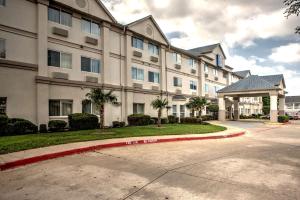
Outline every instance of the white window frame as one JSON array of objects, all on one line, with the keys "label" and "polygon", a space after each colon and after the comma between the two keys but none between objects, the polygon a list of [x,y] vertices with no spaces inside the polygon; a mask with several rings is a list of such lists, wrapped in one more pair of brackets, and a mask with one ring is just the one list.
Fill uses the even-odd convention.
[{"label": "white window frame", "polygon": [[197,68],[196,67],[196,63],[195,59],[191,58],[190,57],[188,63],[189,61],[189,66],[193,69]]},{"label": "white window frame", "polygon": [[209,71],[208,66],[207,64],[204,64],[204,71],[207,75]]},{"label": "white window frame", "polygon": [[0,104],[0,109],[5,111],[2,113],[0,113],[1,114],[7,114],[7,97],[0,97],[1,100],[2,98],[2,101],[6,102],[4,104]]},{"label": "white window frame", "polygon": [[[177,117],[177,105],[172,105],[172,115],[176,117]],[[174,113],[174,111],[175,111],[175,112]]]},{"label": "white window frame", "polygon": [[[139,68],[135,67],[132,67],[131,70],[131,77],[133,80],[144,81],[144,69]],[[136,76],[135,74],[136,77],[133,76],[133,72],[134,68],[136,71]],[[142,79],[141,78],[139,75],[141,75],[141,74],[138,73],[141,73],[142,71]]]},{"label": "white window frame", "polygon": [[[132,36],[131,40],[132,38],[132,47],[138,49],[143,50],[144,48],[144,43],[143,39],[142,39],[138,37]],[[141,47],[139,47],[138,42],[141,42],[142,46],[141,44]],[[137,40],[136,41],[136,42],[133,41]],[[136,47],[135,45],[136,43]]]},{"label": "white window frame", "polygon": [[[160,73],[158,72],[148,71],[148,82],[155,83],[160,83]],[[149,74],[152,73],[153,73],[153,79],[154,77],[153,81],[150,81],[150,77]],[[157,81],[155,81],[155,76],[155,75],[159,77],[156,77],[157,79]]]},{"label": "white window frame", "polygon": [[[73,23],[73,19],[72,14],[69,14],[71,13],[65,11],[60,8],[52,7],[48,7],[48,21],[49,21],[60,24],[67,27],[72,27]],[[51,9],[58,10],[59,12],[59,22],[53,21],[49,19],[49,9]],[[61,14],[62,12],[70,15],[71,17],[71,22],[70,26],[68,25],[62,24],[62,19],[61,15],[62,16]]]},{"label": "white window frame", "polygon": [[179,54],[175,52],[173,52],[172,56],[173,54],[173,59],[175,63],[181,65],[182,61],[182,59],[181,54]]},{"label": "white window frame", "polygon": [[[99,59],[97,59],[85,56],[81,56],[80,59],[80,68],[81,72],[86,72],[90,73],[101,74],[101,60]],[[81,58],[83,57],[89,59],[90,59],[90,71],[86,71],[82,70],[82,65]],[[99,67],[98,71],[100,72],[96,72],[92,71],[92,65],[93,61],[95,61],[99,62]]]},{"label": "white window frame", "polygon": [[[73,59],[72,57],[72,53],[65,52],[52,49],[48,49],[48,52],[49,50],[51,51],[58,52],[60,55],[59,67],[57,68],[70,69],[72,69],[72,63]],[[70,68],[69,66],[69,68],[67,67],[62,67],[62,54],[63,54],[67,55],[66,54],[71,56]],[[49,66],[53,67],[57,67],[58,66],[48,65]],[[49,56],[49,52],[46,53],[48,53],[48,57]]]},{"label": "white window frame", "polygon": [[[182,79],[178,77],[175,77],[174,75],[173,80],[173,86],[176,87],[182,87]],[[177,79],[177,85],[175,85],[175,79]]]},{"label": "white window frame", "polygon": [[205,93],[208,94],[209,92],[209,85],[205,83]]},{"label": "white window frame", "polygon": [[[197,82],[193,80],[190,80],[190,89],[196,91],[197,89]],[[192,85],[192,89],[191,87]]]},{"label": "white window frame", "polygon": [[216,69],[214,69],[214,76],[217,77],[218,75],[218,70]]},{"label": "white window frame", "polygon": [[151,43],[148,43],[148,53],[149,51],[150,55],[153,55],[158,56],[159,54],[159,46],[155,44]]},{"label": "white window frame", "polygon": [[[145,112],[145,104],[143,103],[133,103],[133,114],[144,114]],[[138,111],[140,107],[141,108],[142,107],[143,109],[142,110],[144,111],[140,112]],[[136,104],[136,111],[138,112],[134,112],[134,107]]]},{"label": "white window frame", "polygon": [[[81,28],[82,32],[87,33],[94,36],[100,36],[101,34],[101,29],[99,24],[92,20],[85,18],[81,18]],[[90,25],[90,29],[91,30],[87,31],[83,28],[83,21],[85,21],[89,23]],[[98,25],[98,33],[96,34],[92,32],[92,25],[94,24]]]},{"label": "white window frame", "polygon": [[[63,103],[71,103],[72,105],[71,112],[70,114],[74,113],[73,112],[73,102],[74,104],[73,100],[67,99],[49,99],[49,117],[65,117],[69,115],[63,115]],[[60,111],[59,115],[50,115],[50,101],[59,101],[60,105]]]}]

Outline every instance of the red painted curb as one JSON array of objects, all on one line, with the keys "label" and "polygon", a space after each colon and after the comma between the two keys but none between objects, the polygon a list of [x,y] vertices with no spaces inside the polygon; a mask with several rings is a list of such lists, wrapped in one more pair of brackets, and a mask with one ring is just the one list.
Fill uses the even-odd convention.
[{"label": "red painted curb", "polygon": [[156,139],[140,140],[124,142],[113,143],[97,145],[93,146],[86,147],[69,150],[55,153],[46,154],[18,160],[5,163],[0,165],[0,171],[2,171],[18,167],[43,161],[47,160],[66,156],[76,154],[102,149],[132,145],[141,144],[150,144],[157,143],[172,142],[181,141],[202,140],[217,139],[228,138],[237,137],[245,134],[244,130],[243,132],[240,132],[229,135],[212,136],[202,137],[186,137],[176,138]]}]

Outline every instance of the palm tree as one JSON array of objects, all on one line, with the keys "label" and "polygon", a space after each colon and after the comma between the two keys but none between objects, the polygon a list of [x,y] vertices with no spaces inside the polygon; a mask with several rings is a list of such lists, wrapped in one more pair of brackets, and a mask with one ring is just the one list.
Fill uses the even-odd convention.
[{"label": "palm tree", "polygon": [[202,110],[206,107],[204,106],[208,105],[207,100],[205,98],[197,97],[199,96],[190,98],[189,102],[186,105],[186,107],[193,110],[194,111],[198,111],[198,115],[201,120],[202,120]]},{"label": "palm tree", "polygon": [[111,93],[113,93],[113,91],[111,90],[106,93],[101,89],[99,88],[95,88],[90,90],[90,92],[86,94],[87,98],[93,102],[99,109],[100,117],[100,128],[103,129],[104,127],[104,105],[107,103],[117,104],[117,97]]},{"label": "palm tree", "polygon": [[153,108],[158,110],[158,117],[157,124],[159,128],[161,125],[161,117],[162,111],[168,104],[168,103],[167,99],[164,99],[158,98],[156,99],[151,102],[151,105]]}]

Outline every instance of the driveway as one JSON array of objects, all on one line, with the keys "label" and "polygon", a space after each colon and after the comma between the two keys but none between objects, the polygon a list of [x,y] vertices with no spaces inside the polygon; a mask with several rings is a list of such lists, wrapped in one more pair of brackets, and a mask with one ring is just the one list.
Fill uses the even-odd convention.
[{"label": "driveway", "polygon": [[218,140],[193,141],[140,145],[109,149],[81,154],[42,162],[11,170],[0,172],[0,199],[19,199],[86,199],[126,199],[130,200],[145,199],[181,199],[185,200],[196,199],[206,200],[217,199],[241,199],[245,200],[258,199],[300,199],[300,122],[284,126],[272,126],[259,123],[233,122],[225,122],[229,125],[243,127],[252,132],[242,137]]}]

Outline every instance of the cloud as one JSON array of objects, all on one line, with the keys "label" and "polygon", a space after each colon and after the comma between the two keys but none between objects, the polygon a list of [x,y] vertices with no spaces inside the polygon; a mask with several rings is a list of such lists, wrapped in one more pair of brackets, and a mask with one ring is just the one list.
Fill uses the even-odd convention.
[{"label": "cloud", "polygon": [[170,32],[166,34],[167,38],[170,39],[179,38],[183,38],[188,36],[185,32],[179,31],[172,31],[174,32]]},{"label": "cloud", "polygon": [[300,62],[300,44],[298,43],[291,43],[289,44],[275,48],[272,49],[272,54],[268,57],[271,59],[275,62],[287,63],[291,63]]}]

